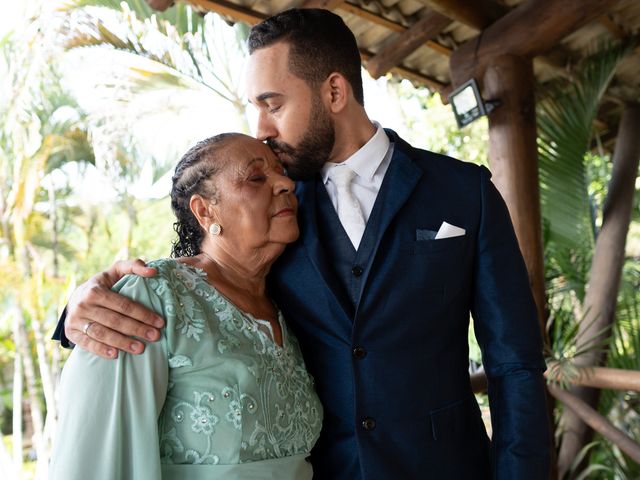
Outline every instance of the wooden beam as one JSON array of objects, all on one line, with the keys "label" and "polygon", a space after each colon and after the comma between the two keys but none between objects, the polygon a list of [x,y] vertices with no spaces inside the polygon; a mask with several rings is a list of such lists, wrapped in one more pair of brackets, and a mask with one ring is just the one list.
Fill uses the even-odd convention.
[{"label": "wooden beam", "polygon": [[222,15],[230,17],[234,20],[244,22],[250,25],[254,25],[261,22],[269,16],[248,8],[243,7],[228,1],[218,0],[185,0],[194,6],[198,7],[207,11],[211,11]]},{"label": "wooden beam", "polygon": [[[430,90],[438,92],[442,96],[446,96],[450,90],[450,86],[424,74],[415,70],[404,67],[398,67],[391,68],[390,72],[406,78],[411,81],[429,88]],[[360,55],[363,62],[367,62],[370,58],[374,57],[374,54],[364,49],[360,49]]]},{"label": "wooden beam", "polygon": [[452,49],[443,45],[432,40],[428,40],[425,44],[427,47],[449,58],[453,51]]},{"label": "wooden beam", "polygon": [[452,19],[477,30],[482,30],[506,14],[509,9],[491,0],[475,0],[471,2],[467,0],[422,0],[422,2],[434,10]]},{"label": "wooden beam", "polygon": [[[500,18],[509,12],[508,8],[491,0],[478,0],[472,3],[460,0],[422,0],[423,3],[435,10],[469,27],[480,31]],[[572,81],[573,76],[565,67],[545,56],[536,56],[535,61],[545,65],[552,70],[555,74]]]},{"label": "wooden beam", "polygon": [[430,40],[453,22],[449,18],[436,12],[430,11],[413,25],[388,44],[372,58],[367,63],[367,69],[373,78],[377,78],[384,74],[393,67],[399,64],[402,60],[413,52],[427,41]]},{"label": "wooden beam", "polygon": [[[227,16],[236,21],[241,21],[253,25],[259,23],[268,17],[268,15],[241,6],[228,1],[220,0],[185,0],[186,2],[206,11],[210,11]],[[331,0],[308,0],[304,3],[302,8],[311,8],[340,9],[348,12],[395,32],[401,33],[406,31],[408,28],[366,10],[358,6],[347,3],[343,0],[339,1]],[[424,44],[429,48],[445,56],[450,56],[452,52],[451,49],[434,41],[430,40]]]},{"label": "wooden beam", "polygon": [[540,206],[536,120],[535,111],[535,80],[531,59],[513,55],[504,55],[494,59],[486,71],[484,81],[486,88],[486,98],[490,100],[499,100],[502,104],[488,115],[489,125],[489,161],[493,175],[492,179],[507,204],[519,245],[527,267],[532,292],[537,308],[542,336],[546,337],[545,320],[545,308],[546,304]]},{"label": "wooden beam", "polygon": [[600,367],[585,368],[577,367],[577,371],[575,376],[567,377],[563,377],[562,372],[558,365],[550,363],[544,376],[558,382],[564,381],[573,385],[577,385],[603,389],[640,392],[640,371],[628,370]]},{"label": "wooden beam", "polygon": [[[339,6],[339,9],[364,19],[370,22],[397,33],[403,33],[409,29],[405,26],[392,21],[358,6],[346,2]],[[427,47],[444,55],[450,56],[453,50],[432,40],[428,40],[425,44]]]},{"label": "wooden beam", "polygon": [[339,7],[340,5],[344,3],[344,0],[307,0],[303,2],[300,8],[317,8],[321,9],[332,10]]},{"label": "wooden beam", "polygon": [[585,402],[574,395],[556,386],[548,385],[548,389],[550,393],[578,416],[588,425],[618,447],[637,463],[640,463],[640,446],[631,438],[621,430],[617,428],[606,418],[601,415]]},{"label": "wooden beam", "polygon": [[404,26],[394,22],[374,13],[367,10],[359,6],[348,3],[345,3],[340,6],[340,10],[342,10],[357,16],[377,25],[382,26],[392,31],[399,33],[402,33],[408,28]]},{"label": "wooden beam", "polygon": [[[569,377],[563,377],[562,373],[556,364],[550,363],[544,375],[548,379],[558,382],[566,382],[572,385],[586,386],[594,388],[624,391],[633,391],[640,392],[640,371],[632,370],[626,370],[602,367],[582,368],[577,366],[577,375]],[[480,393],[485,392],[488,384],[485,372],[480,372],[471,375],[470,377],[472,388],[474,393]]]},{"label": "wooden beam", "polygon": [[610,18],[610,16],[605,14],[598,18],[599,23],[603,25],[616,39],[621,40],[625,39],[627,36],[623,30]]},{"label": "wooden beam", "polygon": [[487,28],[476,38],[468,41],[453,52],[450,63],[451,78],[454,86],[458,86],[471,78],[482,79],[489,60],[504,54],[511,54],[532,57],[548,51],[564,37],[605,12],[619,0],[527,0]]},{"label": "wooden beam", "polygon": [[[246,8],[240,6],[227,1],[217,0],[185,0],[189,3],[204,10],[213,12],[230,17],[236,21],[241,21],[253,25],[262,21],[268,16],[259,12]],[[394,67],[391,72],[415,82],[441,94],[441,98],[446,98],[451,90],[451,87],[436,80],[415,70],[403,67]],[[360,49],[361,58],[365,61],[375,56],[366,50]],[[446,47],[438,45],[433,48],[446,53],[450,52]],[[397,24],[393,24],[405,31],[406,28]]]}]

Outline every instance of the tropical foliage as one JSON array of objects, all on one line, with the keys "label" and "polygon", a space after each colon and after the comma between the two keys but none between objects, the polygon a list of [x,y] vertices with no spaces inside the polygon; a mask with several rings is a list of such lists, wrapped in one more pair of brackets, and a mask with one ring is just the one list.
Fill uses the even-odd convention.
[{"label": "tropical foliage", "polygon": [[[591,268],[597,236],[602,224],[602,211],[611,175],[610,158],[588,152],[594,137],[594,123],[599,103],[613,76],[618,63],[629,51],[630,45],[602,45],[578,68],[573,81],[548,88],[538,103],[539,150],[541,199],[545,241],[545,267],[550,314],[548,326],[552,343],[549,353],[552,361],[567,379],[574,377],[576,361],[587,355],[600,356],[601,352],[609,352],[607,366],[638,371],[640,367],[638,308],[640,304],[637,255],[628,257],[624,266],[615,323],[593,334],[589,324],[600,320],[585,302],[589,276],[606,274]],[[629,461],[617,448],[599,437],[594,442],[584,446],[567,475],[578,478],[637,478],[638,466]],[[637,393],[606,391],[599,402],[599,411],[633,438],[640,438],[638,411],[630,408],[637,400]],[[559,444],[563,441],[564,423],[560,422],[557,434]],[[593,461],[585,468],[584,460],[590,457]],[[557,412],[559,418],[563,408],[559,404]],[[636,221],[639,212],[635,209]]]},{"label": "tropical foliage", "polygon": [[[222,103],[230,106],[220,114],[232,114],[224,120],[228,126],[248,130],[238,82],[243,29],[232,29],[215,16],[203,17],[182,5],[161,17],[154,16],[142,1],[129,3],[103,2],[102,8],[88,6],[89,2],[76,2],[55,13],[42,1],[0,44],[0,309],[0,433],[9,441],[0,441],[0,469],[10,478],[46,478],[51,439],[55,431],[57,383],[66,353],[49,339],[67,297],[78,282],[120,258],[139,257],[154,258],[168,256],[172,237],[172,217],[166,198],[166,174],[175,163],[176,152],[203,135],[213,133],[210,126],[198,129],[178,128],[171,150],[155,156],[138,132],[164,126],[159,121],[149,122],[150,117],[174,120],[193,111],[185,104],[200,96],[196,103],[217,108]],[[109,67],[86,74],[79,86],[76,74],[106,63]],[[158,200],[151,185],[165,185]],[[182,91],[196,93],[190,97],[180,97]],[[100,59],[91,64],[91,54]]]}]

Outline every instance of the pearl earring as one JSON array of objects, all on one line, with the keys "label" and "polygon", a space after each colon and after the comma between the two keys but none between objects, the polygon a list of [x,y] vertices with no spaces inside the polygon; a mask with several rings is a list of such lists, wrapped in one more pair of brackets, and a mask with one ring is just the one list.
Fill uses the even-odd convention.
[{"label": "pearl earring", "polygon": [[216,236],[220,235],[222,230],[221,225],[217,223],[214,223],[209,226],[209,230],[208,228],[210,234]]},{"label": "pearl earring", "polygon": [[222,234],[222,228],[219,223],[211,223],[213,224],[209,225],[209,233],[212,235],[220,235],[221,232]]}]

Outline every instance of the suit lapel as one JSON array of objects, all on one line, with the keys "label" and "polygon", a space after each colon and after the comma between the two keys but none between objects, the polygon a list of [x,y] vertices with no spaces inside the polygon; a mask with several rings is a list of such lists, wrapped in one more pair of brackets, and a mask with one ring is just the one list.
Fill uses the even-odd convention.
[{"label": "suit lapel", "polygon": [[414,163],[411,158],[413,148],[397,136],[393,131],[387,130],[390,139],[394,144],[394,150],[393,155],[376,200],[369,222],[373,220],[377,224],[367,225],[367,229],[372,228],[375,235],[368,262],[363,274],[363,287],[360,292],[360,296],[356,305],[356,311],[366,287],[368,276],[375,259],[381,240],[389,225],[412,193],[422,175],[422,171]]},{"label": "suit lapel", "polygon": [[[394,144],[394,152],[372,212],[370,219],[376,221],[375,225],[367,225],[367,229],[373,229],[375,235],[367,264],[364,273],[363,285],[356,307],[356,312],[367,283],[368,276],[382,238],[390,223],[405,203],[413,191],[422,175],[422,171],[416,166],[411,158],[413,150],[411,146],[398,137],[393,131],[387,130],[390,139]],[[321,243],[317,223],[317,200],[316,191],[318,179],[310,181],[300,182],[297,191],[300,205],[298,218],[301,232],[301,240],[304,245],[311,263],[320,275],[329,291],[348,317],[352,318],[353,308],[347,295],[342,290],[334,272],[330,266],[330,261]]]},{"label": "suit lapel", "polygon": [[317,200],[316,190],[318,179],[301,183],[298,192],[298,197],[300,201],[300,205],[298,219],[300,224],[301,238],[311,262],[325,283],[326,290],[330,291],[336,301],[347,315],[351,317],[353,309],[347,295],[342,289],[335,273],[330,266],[330,261],[323,246],[320,241],[320,237],[317,222]]}]

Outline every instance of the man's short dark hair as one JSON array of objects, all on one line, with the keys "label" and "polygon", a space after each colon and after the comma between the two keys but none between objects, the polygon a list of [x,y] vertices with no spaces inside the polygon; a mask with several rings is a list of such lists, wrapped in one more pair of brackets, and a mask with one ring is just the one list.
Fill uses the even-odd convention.
[{"label": "man's short dark hair", "polygon": [[290,45],[289,56],[289,68],[291,72],[311,85],[319,85],[333,72],[341,73],[351,85],[355,98],[360,104],[364,105],[360,57],[356,39],[341,17],[327,10],[317,9],[289,9],[266,19],[252,28],[248,39],[249,53],[252,54],[256,50],[267,47],[279,42],[285,42]]}]

